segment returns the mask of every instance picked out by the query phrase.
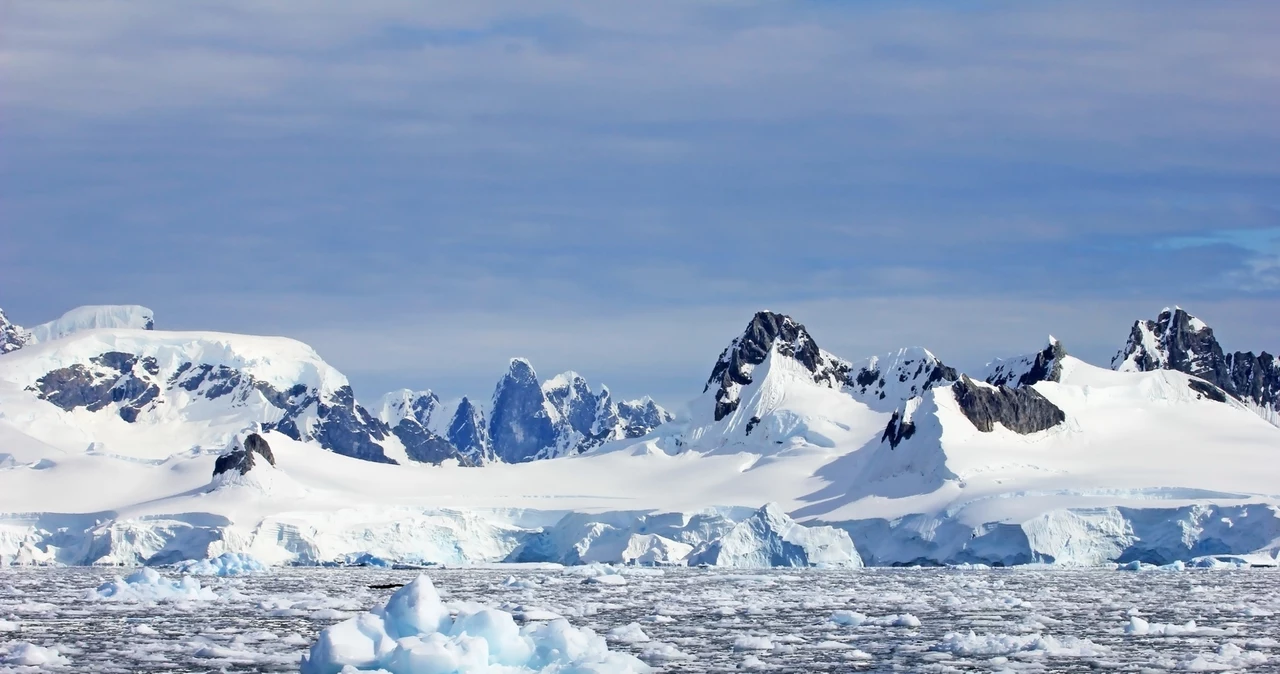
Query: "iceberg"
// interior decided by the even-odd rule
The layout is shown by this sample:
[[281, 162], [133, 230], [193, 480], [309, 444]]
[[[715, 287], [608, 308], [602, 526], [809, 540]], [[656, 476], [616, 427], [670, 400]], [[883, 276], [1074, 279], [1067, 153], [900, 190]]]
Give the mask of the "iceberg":
[[361, 615], [325, 629], [302, 660], [301, 674], [336, 674], [350, 672], [387, 672], [391, 674], [500, 674], [520, 674], [578, 672], [601, 674], [641, 674], [652, 670], [633, 656], [608, 650], [605, 639], [588, 628], [575, 628], [563, 619], [520, 627], [511, 613], [471, 603], [445, 604], [429, 578], [424, 574], [399, 590], [386, 602]]

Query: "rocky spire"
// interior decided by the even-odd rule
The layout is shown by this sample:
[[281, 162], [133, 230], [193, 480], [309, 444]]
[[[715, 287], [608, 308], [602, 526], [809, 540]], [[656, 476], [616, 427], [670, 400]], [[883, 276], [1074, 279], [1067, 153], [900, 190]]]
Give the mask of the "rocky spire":
[[1001, 359], [988, 364], [985, 382], [994, 386], [1006, 386], [1012, 388], [1020, 388], [1044, 381], [1061, 381], [1062, 363], [1067, 353], [1060, 341], [1050, 335], [1046, 348], [1034, 354], [1006, 359]]
[[742, 334], [733, 340], [720, 356], [704, 388], [704, 392], [715, 390], [715, 419], [719, 421], [736, 410], [740, 402], [740, 390], [753, 382], [752, 371], [775, 350], [781, 355], [795, 360], [811, 373], [815, 382], [834, 387], [849, 383], [850, 365], [825, 353], [821, 350], [803, 325], [788, 316], [767, 311], [762, 311], [755, 314]]

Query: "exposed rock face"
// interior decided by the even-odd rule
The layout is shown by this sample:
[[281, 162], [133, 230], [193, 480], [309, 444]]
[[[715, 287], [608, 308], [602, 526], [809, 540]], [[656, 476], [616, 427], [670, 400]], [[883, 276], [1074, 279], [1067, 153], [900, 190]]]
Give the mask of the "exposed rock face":
[[905, 414], [903, 410], [895, 410], [882, 436], [881, 442], [890, 442], [891, 449], [895, 449], [904, 441], [911, 438], [915, 434], [916, 428], [915, 424], [911, 421], [905, 418]]
[[18, 350], [27, 344], [30, 339], [30, 333], [19, 326], [11, 322], [1, 309], [0, 312], [0, 355]]
[[1127, 345], [1112, 360], [1113, 368], [1122, 371], [1149, 371], [1163, 369], [1176, 370], [1201, 378], [1221, 389], [1234, 398], [1248, 403], [1265, 418], [1280, 426], [1280, 365], [1275, 356], [1266, 352], [1256, 355], [1252, 352], [1224, 353], [1211, 328], [1202, 321], [1180, 308], [1165, 308], [1154, 321], [1135, 321]]
[[437, 464], [449, 459], [457, 459], [464, 465], [473, 465], [467, 457], [461, 456], [449, 440], [433, 431], [433, 417], [442, 407], [439, 398], [431, 391], [417, 392], [402, 390], [384, 396], [378, 408], [378, 418], [389, 426], [390, 430], [404, 445], [408, 458], [417, 462]]
[[1189, 387], [1202, 396], [1214, 401], [1225, 403], [1228, 399], [1226, 393], [1219, 388], [1205, 381], [1197, 379], [1191, 379], [1187, 382]]
[[714, 417], [717, 422], [735, 411], [739, 406], [741, 389], [752, 383], [752, 373], [755, 367], [763, 363], [770, 352], [776, 350], [780, 355], [794, 359], [812, 374], [815, 382], [837, 387], [850, 383], [851, 365], [822, 351], [803, 325], [784, 315], [766, 311], [756, 313], [742, 335], [736, 338], [722, 353], [704, 389], [704, 393], [714, 389], [716, 403]]
[[456, 409], [447, 429], [447, 438], [458, 453], [460, 461], [465, 457], [465, 465], [478, 465], [496, 460], [488, 434], [484, 413], [465, 396]]
[[999, 360], [989, 364], [985, 378], [986, 383], [999, 387], [1020, 388], [1044, 381], [1056, 382], [1061, 381], [1062, 363], [1067, 353], [1061, 342], [1050, 336], [1048, 345], [1041, 351], [1031, 355]]
[[636, 438], [641, 437], [651, 432], [656, 428], [672, 420], [673, 416], [666, 410], [657, 404], [650, 398], [646, 397], [637, 400], [619, 402], [617, 414], [620, 421], [623, 425], [625, 438]]
[[952, 385], [951, 389], [960, 408], [967, 418], [982, 432], [992, 432], [996, 423], [1019, 434], [1029, 434], [1049, 429], [1065, 421], [1066, 416], [1063, 411], [1031, 387], [1013, 389], [1006, 387], [990, 387], [976, 383], [963, 374], [961, 380]]
[[595, 393], [584, 378], [570, 371], [540, 384], [528, 360], [516, 359], [495, 392], [493, 413], [488, 423], [482, 409], [464, 397], [451, 413], [433, 392], [398, 391], [387, 395], [377, 407], [379, 417], [403, 443], [411, 460], [436, 463], [453, 458], [463, 465], [479, 465], [496, 460], [522, 461], [581, 453], [609, 441], [643, 436], [672, 416], [650, 399], [615, 403], [607, 386]]
[[882, 357], [874, 357], [855, 365], [856, 373], [847, 387], [851, 395], [875, 409], [885, 410], [894, 408], [934, 387], [947, 385], [958, 380], [957, 370], [942, 363], [935, 355], [923, 348], [906, 348]]
[[230, 471], [235, 471], [242, 475], [247, 474], [259, 459], [264, 460], [271, 466], [276, 465], [274, 456], [267, 441], [256, 433], [251, 433], [244, 439], [243, 443], [236, 443], [230, 451], [218, 457], [215, 464], [213, 475], [217, 476]]
[[285, 417], [278, 424], [264, 424], [264, 430], [277, 430], [294, 439], [302, 439], [305, 434], [295, 421], [313, 408], [318, 422], [313, 424], [310, 432], [311, 438], [338, 453], [365, 460], [383, 463], [397, 463], [386, 456], [380, 442], [389, 436], [389, 428], [356, 402], [351, 386], [342, 386], [326, 399], [315, 396], [305, 405], [296, 405], [286, 411]]
[[327, 396], [301, 383], [283, 391], [242, 371], [222, 365], [183, 362], [165, 378], [156, 358], [115, 351], [109, 351], [89, 358], [87, 363], [79, 363], [49, 371], [28, 388], [41, 398], [65, 410], [85, 408], [93, 412], [113, 408], [125, 422], [135, 423], [143, 414], [155, 411], [172, 400], [194, 396], [210, 401], [224, 401], [237, 408], [258, 395], [268, 404], [282, 411], [277, 420], [253, 419], [263, 424], [263, 430], [276, 430], [293, 439], [312, 440], [337, 453], [377, 462], [391, 462], [378, 442], [388, 437], [389, 429], [355, 402], [351, 387], [343, 386]]
[[139, 358], [132, 354], [120, 352], [108, 352], [90, 358], [89, 365], [77, 364], [51, 371], [37, 381], [34, 390], [42, 398], [67, 411], [80, 407], [96, 412], [114, 404], [120, 417], [128, 422], [135, 422], [140, 411], [156, 406], [161, 392], [158, 379], [159, 369], [156, 359], [149, 357]]
[[513, 359], [507, 373], [499, 383], [495, 391], [489, 421], [489, 434], [495, 455], [501, 460], [508, 462], [520, 462], [532, 460], [546, 455], [545, 449], [556, 446], [556, 438], [551, 409], [530, 363], [523, 359]]
[[671, 420], [671, 415], [648, 399], [615, 404], [607, 386], [595, 393], [585, 379], [576, 373], [567, 372], [539, 385], [536, 373], [526, 359], [516, 359], [496, 388], [489, 417], [488, 436], [494, 456], [503, 461], [516, 462], [576, 454], [610, 441], [645, 435], [659, 424]]
[[1123, 371], [1150, 371], [1164, 369], [1178, 370], [1213, 382], [1228, 379], [1226, 360], [1211, 328], [1179, 307], [1174, 309], [1165, 308], [1155, 321], [1136, 320], [1126, 346], [1112, 360], [1112, 368]]
[[567, 372], [543, 383], [543, 391], [550, 406], [554, 410], [553, 421], [557, 436], [557, 447], [563, 453], [579, 453], [611, 441], [642, 436], [671, 419], [671, 415], [650, 399], [615, 403], [607, 386], [602, 386], [598, 394], [594, 393], [585, 378], [573, 372]]

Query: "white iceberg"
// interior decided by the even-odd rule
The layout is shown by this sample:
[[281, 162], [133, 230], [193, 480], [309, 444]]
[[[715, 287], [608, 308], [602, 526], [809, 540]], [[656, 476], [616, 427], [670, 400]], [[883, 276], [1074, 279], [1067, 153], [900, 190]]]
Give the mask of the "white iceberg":
[[575, 628], [563, 619], [519, 627], [511, 613], [471, 603], [444, 604], [430, 580], [424, 575], [397, 591], [387, 602], [366, 613], [323, 630], [301, 663], [301, 674], [338, 674], [342, 672], [388, 672], [392, 674], [450, 674], [464, 672], [471, 674], [519, 674], [575, 672], [598, 674], [638, 674], [651, 671], [647, 665], [630, 655], [609, 651], [605, 639], [587, 628]]

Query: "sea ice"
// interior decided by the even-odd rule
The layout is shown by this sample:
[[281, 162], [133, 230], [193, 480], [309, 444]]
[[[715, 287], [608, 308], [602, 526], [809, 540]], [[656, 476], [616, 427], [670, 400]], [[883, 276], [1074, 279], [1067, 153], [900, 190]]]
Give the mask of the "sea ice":
[[1108, 649], [1085, 639], [1064, 636], [1061, 640], [1051, 636], [1035, 634], [1023, 635], [998, 634], [994, 635], [978, 635], [971, 631], [967, 634], [947, 633], [934, 649], [965, 657], [980, 656], [986, 657], [1007, 656], [1017, 653], [1042, 652], [1046, 655], [1058, 657], [1074, 656], [1078, 657], [1095, 656], [1105, 654]]
[[1201, 627], [1193, 620], [1180, 625], [1176, 624], [1152, 623], [1138, 616], [1132, 616], [1124, 629], [1125, 634], [1136, 636], [1228, 636], [1235, 634], [1235, 630], [1219, 628]]
[[606, 635], [608, 641], [624, 644], [630, 644], [641, 643], [650, 641], [650, 637], [646, 635], [638, 623], [633, 622], [626, 625], [614, 628], [609, 631]]

